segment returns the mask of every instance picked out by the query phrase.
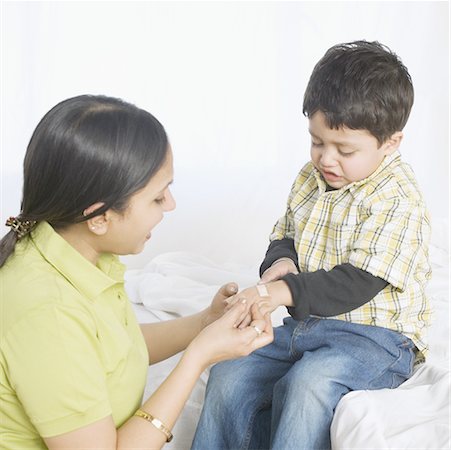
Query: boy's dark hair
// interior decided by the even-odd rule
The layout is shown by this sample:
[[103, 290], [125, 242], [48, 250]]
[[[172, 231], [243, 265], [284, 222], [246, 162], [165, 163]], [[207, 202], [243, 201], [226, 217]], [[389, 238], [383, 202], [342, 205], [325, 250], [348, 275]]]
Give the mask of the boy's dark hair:
[[[24, 160], [24, 177], [23, 194], [19, 219], [23, 221], [41, 222], [46, 221], [56, 229], [63, 229], [69, 225], [85, 221], [110, 209], [120, 212], [126, 211], [130, 197], [145, 186], [163, 164], [168, 153], [168, 139], [162, 124], [150, 113], [120, 99], [103, 96], [82, 95], [62, 101], [52, 108], [42, 119], [31, 137]], [[16, 233], [12, 230], [0, 240], [0, 268], [14, 250], [17, 239]], [[99, 201], [105, 204], [85, 217], [83, 211]]]
[[387, 47], [377, 42], [362, 41], [339, 44], [331, 47], [316, 65], [312, 73], [304, 95], [303, 110], [304, 115], [310, 118], [317, 111], [323, 112], [330, 127], [337, 129], [343, 126], [353, 129], [366, 129], [382, 144], [394, 133], [403, 129], [408, 119], [414, 99], [414, 93], [410, 75], [398, 56]]

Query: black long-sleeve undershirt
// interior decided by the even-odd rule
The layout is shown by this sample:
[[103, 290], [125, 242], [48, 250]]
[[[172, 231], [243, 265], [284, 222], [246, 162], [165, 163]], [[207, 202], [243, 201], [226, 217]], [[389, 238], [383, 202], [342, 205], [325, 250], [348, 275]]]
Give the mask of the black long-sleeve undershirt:
[[[351, 311], [370, 301], [378, 293], [387, 286], [388, 282], [348, 263], [334, 266], [330, 271], [321, 270], [296, 274], [287, 274], [281, 278], [289, 285], [295, 307], [288, 307], [289, 314], [295, 319], [300, 320], [311, 315], [329, 317]], [[283, 257], [292, 259], [297, 268], [297, 254], [292, 239], [287, 238], [271, 242], [263, 262], [260, 268], [260, 275], [277, 260]]]

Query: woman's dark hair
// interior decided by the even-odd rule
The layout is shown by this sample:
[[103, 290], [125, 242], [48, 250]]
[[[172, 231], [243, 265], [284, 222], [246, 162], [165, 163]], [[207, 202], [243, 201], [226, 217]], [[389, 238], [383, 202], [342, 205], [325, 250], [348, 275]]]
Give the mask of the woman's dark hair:
[[[47, 221], [57, 230], [101, 214], [110, 209], [120, 212], [126, 210], [130, 196], [144, 187], [165, 161], [168, 150], [168, 140], [165, 130], [158, 120], [147, 112], [119, 99], [103, 96], [82, 95], [63, 101], [55, 106], [43, 117], [31, 137], [24, 160], [24, 176], [23, 195], [19, 221]], [[0, 268], [13, 251], [18, 236], [12, 229], [0, 242]], [[82, 215], [85, 209], [97, 202], [103, 202], [103, 206], [89, 215]]]
[[310, 118], [317, 111], [323, 112], [330, 127], [337, 129], [343, 126], [353, 129], [366, 129], [382, 144], [394, 133], [403, 129], [408, 119], [414, 99], [414, 93], [410, 75], [396, 54], [378, 42], [355, 41], [336, 45], [330, 48], [314, 68], [304, 95], [303, 114]]

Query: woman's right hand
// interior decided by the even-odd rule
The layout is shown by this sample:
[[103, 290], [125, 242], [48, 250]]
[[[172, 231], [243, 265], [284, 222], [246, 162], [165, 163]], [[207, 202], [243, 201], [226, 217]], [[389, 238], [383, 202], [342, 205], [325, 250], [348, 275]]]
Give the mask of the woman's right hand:
[[247, 308], [245, 302], [238, 302], [220, 318], [202, 330], [196, 338], [191, 342], [186, 351], [186, 355], [195, 360], [204, 368], [210, 365], [224, 360], [236, 358], [248, 355], [255, 350], [268, 344], [273, 341], [273, 330], [269, 314], [262, 314], [257, 304], [251, 305], [251, 323], [246, 327], [239, 330], [238, 326], [247, 314]]

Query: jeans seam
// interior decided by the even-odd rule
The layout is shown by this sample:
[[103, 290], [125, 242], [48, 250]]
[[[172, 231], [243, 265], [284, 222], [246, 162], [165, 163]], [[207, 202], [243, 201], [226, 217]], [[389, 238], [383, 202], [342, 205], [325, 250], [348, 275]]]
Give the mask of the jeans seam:
[[310, 318], [299, 322], [293, 331], [290, 342], [289, 350], [289, 354], [291, 358], [295, 360], [300, 358], [303, 354], [301, 352], [294, 350], [295, 345], [295, 341], [300, 335], [309, 330], [319, 323], [322, 319], [314, 318]]
[[245, 450], [249, 449], [249, 446], [252, 435], [252, 431], [255, 419], [258, 412], [266, 407], [267, 407], [271, 405], [271, 396], [268, 397], [268, 398], [263, 401], [259, 408], [256, 408], [254, 412], [250, 417], [247, 430], [246, 430], [244, 438], [240, 447], [240, 450]]

